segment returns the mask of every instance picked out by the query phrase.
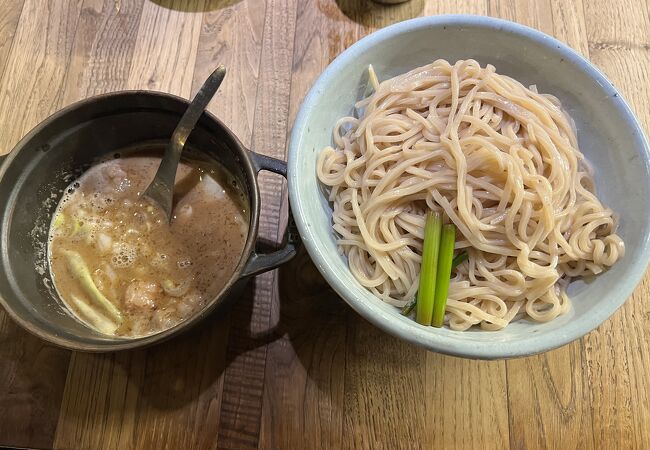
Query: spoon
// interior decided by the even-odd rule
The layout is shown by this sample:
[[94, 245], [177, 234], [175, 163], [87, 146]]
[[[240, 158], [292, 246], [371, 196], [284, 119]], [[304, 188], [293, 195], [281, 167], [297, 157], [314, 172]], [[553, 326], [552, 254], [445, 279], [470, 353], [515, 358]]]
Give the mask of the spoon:
[[190, 134], [225, 77], [226, 68], [221, 64], [207, 79], [197, 93], [175, 129], [171, 139], [165, 150], [163, 157], [154, 178], [142, 195], [150, 199], [161, 207], [165, 214], [168, 222], [171, 221], [173, 193], [177, 169], [184, 146]]

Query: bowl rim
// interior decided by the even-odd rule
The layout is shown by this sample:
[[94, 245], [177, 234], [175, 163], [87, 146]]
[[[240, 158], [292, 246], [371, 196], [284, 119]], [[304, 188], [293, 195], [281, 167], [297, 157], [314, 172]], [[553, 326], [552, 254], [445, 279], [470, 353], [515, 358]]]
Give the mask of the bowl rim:
[[305, 247], [320, 272], [341, 298], [358, 313], [379, 328], [408, 342], [441, 353], [469, 358], [494, 359], [528, 356], [560, 347], [580, 338], [595, 329], [617, 311], [632, 294], [644, 275], [650, 258], [650, 232], [643, 236], [638, 261], [626, 275], [627, 279], [616, 298], [584, 316], [563, 332], [555, 334], [553, 339], [542, 339], [538, 333], [515, 341], [482, 342], [474, 340], [460, 340], [452, 334], [447, 334], [395, 320], [393, 316], [382, 311], [379, 306], [350, 294], [347, 285], [328, 268], [329, 264], [322, 251], [325, 246], [309, 225], [309, 217], [304, 207], [303, 193], [296, 186], [300, 173], [299, 166], [301, 142], [308, 118], [321, 91], [348, 61], [353, 60], [367, 49], [399, 35], [423, 29], [450, 26], [468, 26], [512, 34], [537, 43], [562, 56], [615, 95], [614, 102], [616, 110], [637, 134], [641, 145], [638, 150], [646, 169], [650, 173], [650, 147], [644, 132], [629, 105], [603, 73], [584, 57], [562, 42], [538, 30], [507, 20], [482, 16], [456, 14], [414, 18], [381, 29], [361, 39], [337, 56], [320, 75], [303, 100], [293, 125], [288, 150], [288, 178], [289, 198], [295, 221]]

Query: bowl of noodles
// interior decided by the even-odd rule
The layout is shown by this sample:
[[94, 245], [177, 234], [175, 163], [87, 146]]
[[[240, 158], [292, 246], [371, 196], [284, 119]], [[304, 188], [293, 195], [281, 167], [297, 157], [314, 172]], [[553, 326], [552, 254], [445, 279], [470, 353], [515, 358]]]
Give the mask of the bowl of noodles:
[[[337, 57], [318, 79], [303, 102], [294, 124], [289, 149], [289, 193], [294, 218], [309, 255], [328, 282], [353, 309], [384, 331], [429, 350], [465, 357], [491, 359], [531, 355], [562, 346], [595, 329], [623, 304], [643, 277], [650, 255], [650, 151], [642, 130], [626, 102], [601, 72], [566, 45], [538, 31], [510, 22], [486, 17], [455, 15], [419, 18], [390, 26], [362, 39]], [[439, 326], [421, 320], [420, 309], [426, 307], [421, 295], [427, 280], [427, 216], [438, 215], [452, 232], [453, 266], [434, 256], [434, 274], [445, 283]]]

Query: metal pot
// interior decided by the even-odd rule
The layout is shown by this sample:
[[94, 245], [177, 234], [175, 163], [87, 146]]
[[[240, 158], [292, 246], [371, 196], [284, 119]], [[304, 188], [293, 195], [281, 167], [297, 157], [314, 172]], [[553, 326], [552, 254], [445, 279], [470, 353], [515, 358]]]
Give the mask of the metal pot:
[[66, 187], [96, 160], [108, 154], [167, 141], [188, 105], [187, 100], [167, 94], [142, 91], [125, 91], [93, 97], [74, 104], [48, 118], [22, 139], [0, 164], [0, 203], [3, 207], [0, 216], [0, 303], [14, 320], [27, 330], [56, 345], [80, 351], [113, 351], [140, 347], [159, 342], [186, 330], [231, 299], [246, 278], [274, 268], [288, 261], [295, 255], [295, 243], [288, 239], [279, 251], [262, 255], [254, 251], [259, 224], [260, 198], [257, 177], [259, 170], [268, 170], [286, 177], [286, 162], [255, 153], [245, 148], [233, 133], [209, 112], [204, 113], [188, 141], [188, 146], [206, 157], [216, 160], [235, 176], [247, 191], [250, 210], [249, 232], [240, 261], [233, 275], [218, 295], [209, 301], [205, 308], [192, 317], [174, 327], [153, 335], [139, 338], [110, 337], [91, 329], [72, 316], [62, 302], [53, 286], [47, 263], [47, 241], [50, 219]]

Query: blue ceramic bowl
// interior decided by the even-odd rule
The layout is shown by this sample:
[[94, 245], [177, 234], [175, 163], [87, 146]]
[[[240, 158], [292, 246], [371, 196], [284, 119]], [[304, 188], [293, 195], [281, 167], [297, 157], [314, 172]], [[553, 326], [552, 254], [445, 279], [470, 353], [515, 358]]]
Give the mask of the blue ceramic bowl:
[[[491, 359], [531, 355], [561, 346], [579, 338], [600, 325], [623, 304], [643, 277], [649, 258], [650, 176], [650, 151], [642, 130], [626, 102], [602, 73], [577, 53], [559, 41], [538, 31], [508, 21], [476, 16], [453, 15], [418, 18], [390, 26], [364, 38], [337, 57], [318, 79], [303, 102], [292, 131], [289, 150], [289, 194], [294, 217], [304, 243], [315, 264], [337, 293], [357, 312], [383, 330], [412, 343], [434, 351], [465, 357]], [[576, 122], [580, 148], [594, 167], [598, 194], [604, 203], [620, 214], [620, 233], [626, 244], [626, 256], [611, 269], [587, 282], [575, 281], [568, 287], [573, 306], [570, 312], [548, 323], [520, 320], [497, 332], [477, 329], [461, 332], [421, 326], [409, 318], [401, 316], [398, 309], [382, 302], [360, 285], [348, 270], [346, 260], [337, 251], [331, 223], [331, 209], [316, 176], [316, 160], [321, 149], [332, 142], [332, 128], [339, 117], [351, 114], [363, 72], [371, 62], [381, 80], [431, 62], [439, 57], [451, 61], [472, 58], [483, 64], [493, 64], [499, 73], [514, 77], [525, 85], [537, 84], [539, 91], [557, 96]]]

